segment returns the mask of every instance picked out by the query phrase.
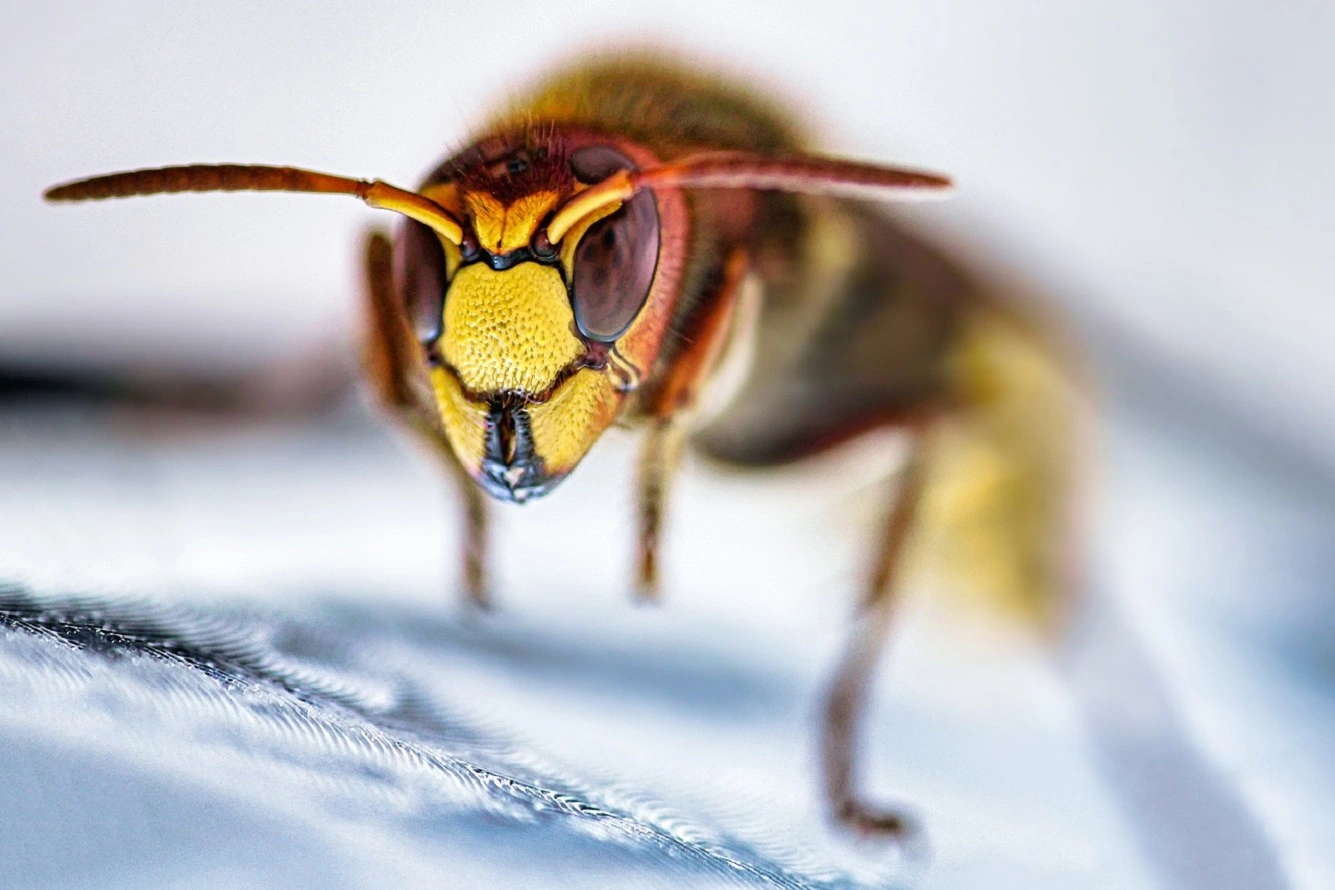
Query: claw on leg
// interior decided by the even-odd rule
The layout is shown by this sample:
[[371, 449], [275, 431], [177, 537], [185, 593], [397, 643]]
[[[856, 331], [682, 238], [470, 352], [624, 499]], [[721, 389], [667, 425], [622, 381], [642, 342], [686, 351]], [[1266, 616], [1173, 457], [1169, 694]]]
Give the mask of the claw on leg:
[[866, 614], [859, 617], [858, 625], [828, 694], [824, 715], [823, 759], [827, 801], [834, 822], [863, 837], [885, 837], [896, 840], [908, 839], [917, 832], [917, 821], [907, 810], [870, 804], [858, 794], [854, 774], [858, 724], [865, 709], [871, 680], [884, 640], [889, 617]]

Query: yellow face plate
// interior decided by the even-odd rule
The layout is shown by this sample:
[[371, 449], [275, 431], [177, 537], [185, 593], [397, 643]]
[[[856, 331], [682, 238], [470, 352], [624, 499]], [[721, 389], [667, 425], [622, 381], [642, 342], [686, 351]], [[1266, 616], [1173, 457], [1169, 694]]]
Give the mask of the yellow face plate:
[[578, 372], [555, 392], [549, 401], [528, 407], [535, 452], [543, 459], [547, 472], [554, 475], [565, 475], [579, 462], [605, 428], [613, 421], [622, 395], [617, 391], [607, 373], [588, 369]]
[[[474, 475], [483, 462], [489, 406], [481, 399], [500, 394], [515, 396], [530, 418], [535, 453], [549, 475], [562, 476], [574, 467], [615, 417], [623, 398], [606, 371], [581, 369], [553, 391], [558, 376], [586, 350], [574, 331], [574, 319], [564, 282], [557, 268], [526, 262], [499, 272], [479, 262], [461, 267], [451, 283], [445, 303], [441, 354], [450, 367], [433, 369], [432, 380], [443, 426], [459, 460]], [[524, 395], [544, 398], [525, 404]]]
[[551, 387], [560, 371], [584, 352], [583, 344], [574, 332], [574, 318], [566, 288], [557, 268], [526, 262], [500, 272], [478, 262], [461, 268], [451, 283], [445, 301], [441, 355], [457, 371], [464, 386], [474, 394], [506, 393], [540, 394]]

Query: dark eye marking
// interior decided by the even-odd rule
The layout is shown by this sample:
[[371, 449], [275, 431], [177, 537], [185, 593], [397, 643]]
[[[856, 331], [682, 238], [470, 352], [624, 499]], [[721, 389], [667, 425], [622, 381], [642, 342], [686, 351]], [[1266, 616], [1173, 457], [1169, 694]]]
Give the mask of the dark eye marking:
[[410, 321], [420, 341], [429, 346], [441, 337], [443, 322], [443, 308], [447, 283], [444, 251], [436, 234], [423, 224], [410, 220], [405, 223], [396, 247], [396, 277], [401, 284], [403, 296]]
[[[597, 342], [611, 342], [623, 335], [639, 314], [648, 298], [657, 262], [660, 238], [660, 226], [656, 203], [652, 192], [644, 191], [634, 196], [615, 212], [593, 224], [580, 240], [575, 252], [571, 297], [577, 326], [584, 337]], [[576, 151], [570, 158], [571, 169], [580, 181], [588, 183], [600, 181], [618, 169], [634, 169], [634, 165], [622, 154], [609, 146], [592, 146]]]

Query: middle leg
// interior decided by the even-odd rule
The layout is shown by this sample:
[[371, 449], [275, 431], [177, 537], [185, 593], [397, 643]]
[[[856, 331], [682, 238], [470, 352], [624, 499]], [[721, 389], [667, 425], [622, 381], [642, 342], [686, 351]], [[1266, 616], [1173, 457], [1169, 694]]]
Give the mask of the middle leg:
[[648, 401], [649, 426], [641, 445], [637, 477], [638, 507], [638, 536], [636, 586], [637, 594], [641, 600], [657, 600], [659, 590], [659, 549], [668, 485], [679, 464], [685, 441], [687, 422], [700, 394], [726, 347], [733, 330], [749, 260], [746, 252], [739, 248], [731, 252], [723, 266], [717, 288], [703, 305], [690, 327], [682, 333], [685, 345]]

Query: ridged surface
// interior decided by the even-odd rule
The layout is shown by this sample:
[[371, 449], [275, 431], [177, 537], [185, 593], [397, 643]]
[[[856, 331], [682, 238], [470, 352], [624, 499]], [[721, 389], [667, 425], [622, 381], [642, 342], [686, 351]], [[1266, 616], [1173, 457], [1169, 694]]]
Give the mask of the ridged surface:
[[11, 714], [20, 711], [39, 724], [45, 714], [78, 715], [75, 723], [102, 725], [97, 741], [104, 751], [150, 757], [159, 771], [229, 775], [239, 792], [266, 786], [295, 795], [341, 819], [373, 819], [380, 830], [398, 825], [410, 836], [428, 825], [446, 850], [464, 825], [502, 849], [515, 843], [565, 859], [572, 849], [594, 846], [602, 862], [640, 886], [850, 887], [843, 876], [803, 874], [797, 853], [767, 853], [666, 811], [645, 797], [594, 786], [533, 754], [502, 734], [453, 711], [397, 665], [412, 661], [413, 638], [334, 614], [306, 618], [247, 612], [207, 612], [92, 599], [39, 599], [15, 587], [0, 590], [0, 692]]
[[[1295, 636], [1259, 631], [1282, 591], [1299, 591], [1329, 559], [1302, 561], [1286, 541], [1328, 539], [1329, 513], [1268, 506], [1258, 515], [1231, 485], [1235, 466], [1204, 462], [1134, 428], [1118, 441], [1133, 459], [1115, 511], [1123, 529], [1111, 549], [1140, 580], [1109, 597], [1126, 613], [1163, 608], [1157, 621], [1094, 616], [1070, 666], [1058, 668], [1033, 647], [971, 629], [964, 608], [936, 612], [927, 597], [909, 603], [866, 725], [868, 786], [877, 799], [904, 801], [925, 824], [931, 859], [911, 863], [831, 830], [823, 817], [814, 760], [814, 716], [840, 641], [876, 492], [887, 443], [868, 443], [819, 468], [771, 475], [763, 486], [687, 468], [675, 492], [666, 600], [656, 609], [626, 602], [630, 447], [603, 449], [558, 497], [497, 514], [498, 611], [478, 617], [457, 606], [457, 514], [438, 472], [348, 411], [313, 424], [244, 421], [74, 402], [0, 412], [0, 576], [26, 585], [8, 590], [0, 634], [0, 886], [12, 888], [222, 887], [273, 888], [495, 887], [920, 886], [934, 890], [1285, 887], [1267, 832], [1307, 857], [1307, 875], [1325, 876], [1329, 719], [1317, 622]], [[1212, 707], [1232, 738], [1254, 732], [1256, 759], [1226, 773], [1198, 747], [1191, 728]], [[1204, 528], [1213, 539], [1249, 543], [1236, 561], [1191, 563], [1213, 583], [1182, 585]], [[1234, 597], [1236, 634], [1202, 621], [1193, 596], [1221, 609], [1220, 590]], [[1151, 630], [1185, 666], [1163, 674], [1136, 639]], [[1250, 813], [1252, 784], [1274, 798], [1261, 823]], [[1174, 709], [1176, 683], [1199, 690], [1188, 712]], [[1237, 652], [1261, 639], [1277, 659]], [[1158, 500], [1168, 478], [1184, 501]], [[1275, 527], [1243, 535], [1256, 514]]]

